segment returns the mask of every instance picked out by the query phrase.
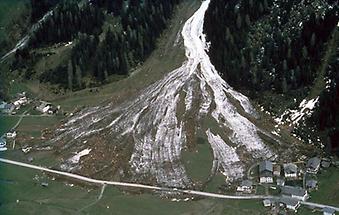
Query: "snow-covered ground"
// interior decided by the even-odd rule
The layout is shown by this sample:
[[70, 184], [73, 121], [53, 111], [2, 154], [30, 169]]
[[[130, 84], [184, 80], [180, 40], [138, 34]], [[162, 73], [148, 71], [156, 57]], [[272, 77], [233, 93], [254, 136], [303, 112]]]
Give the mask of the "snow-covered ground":
[[[190, 112], [194, 104], [198, 104], [199, 112], [195, 120], [199, 122], [195, 129], [204, 129], [202, 122], [204, 118], [213, 119], [216, 126], [223, 130], [227, 130], [229, 134], [228, 141], [222, 139], [222, 135], [210, 129], [205, 130], [206, 138], [210, 144], [215, 158], [218, 162], [220, 171], [230, 180], [242, 177], [244, 170], [239, 157], [237, 148], [241, 147], [241, 154], [250, 159], [264, 159], [272, 156], [273, 152], [266, 146], [258, 135], [259, 130], [249, 119], [257, 116], [248, 98], [233, 89], [221, 78], [211, 62], [207, 53], [209, 45], [206, 41], [206, 37], [203, 31], [205, 13], [211, 0], [206, 0], [191, 18], [185, 23], [182, 32], [187, 59], [180, 68], [168, 73], [164, 78], [153, 84], [140, 93], [137, 99], [127, 102], [118, 107], [113, 103], [103, 107], [97, 107], [86, 109], [77, 114], [61, 129], [54, 141], [63, 141], [71, 144], [76, 141], [83, 141], [92, 135], [104, 135], [112, 137], [112, 144], [122, 144], [132, 137], [134, 144], [133, 153], [129, 161], [131, 169], [137, 179], [143, 175], [150, 175], [160, 184], [167, 186], [186, 187], [192, 184], [181, 161], [181, 153], [185, 148], [188, 136], [185, 127], [186, 123], [185, 114]], [[180, 103], [185, 104], [185, 113], [180, 115], [178, 109]], [[231, 142], [233, 146], [229, 146], [226, 142]], [[179, 96], [185, 94], [185, 99]]]

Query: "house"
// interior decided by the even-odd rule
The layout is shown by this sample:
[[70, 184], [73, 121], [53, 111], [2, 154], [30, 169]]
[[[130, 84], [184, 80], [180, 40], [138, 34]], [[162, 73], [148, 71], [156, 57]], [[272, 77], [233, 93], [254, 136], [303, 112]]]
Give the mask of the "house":
[[15, 109], [15, 105], [11, 104], [4, 104], [3, 108], [0, 109], [1, 112], [5, 114], [11, 114]]
[[306, 183], [306, 188], [310, 190], [312, 190], [317, 189], [318, 183], [316, 180], [312, 179], [311, 180], [307, 180]]
[[326, 207], [322, 209], [323, 213], [323, 215], [335, 215], [335, 210], [332, 208]]
[[39, 106], [36, 107], [36, 110], [42, 113], [48, 113], [52, 107], [52, 104], [44, 101], [41, 101]]
[[280, 177], [281, 173], [281, 166], [279, 165], [275, 165], [273, 169], [273, 175], [277, 177]]
[[307, 191], [300, 187], [287, 186], [283, 186], [282, 188], [281, 186], [281, 192], [283, 197], [292, 198], [293, 198], [304, 201], [307, 199], [308, 199], [309, 195], [308, 195]]
[[273, 204], [272, 200], [268, 199], [264, 199], [263, 202], [264, 207], [271, 207]]
[[264, 161], [259, 164], [259, 174], [260, 180], [259, 178], [260, 183], [273, 183], [273, 166], [272, 162], [268, 161]]
[[297, 210], [300, 206], [300, 202], [297, 200], [289, 198], [281, 198], [280, 201], [281, 205], [282, 204], [288, 209], [295, 211], [297, 211]]
[[0, 151], [6, 151], [7, 150], [6, 143], [7, 145], [6, 140], [7, 139], [5, 139], [1, 137], [0, 138]]
[[48, 187], [50, 185], [46, 182], [42, 182], [41, 185], [43, 187]]
[[298, 170], [297, 165], [296, 165], [292, 163], [287, 163], [289, 164], [285, 164], [283, 165], [284, 171], [284, 176], [287, 178], [297, 178], [297, 176]]
[[320, 167], [321, 161], [318, 157], [314, 157], [310, 159], [309, 159], [306, 166], [307, 170], [307, 172], [311, 173], [315, 173], [314, 174], [318, 172]]
[[17, 134], [15, 130], [10, 130], [10, 131], [6, 133], [6, 137], [9, 138], [14, 138], [18, 135]]
[[238, 192], [251, 193], [253, 188], [253, 182], [249, 180], [245, 180], [241, 182], [240, 186], [237, 187], [237, 190]]
[[285, 180], [281, 178], [279, 178], [276, 180], [277, 186], [284, 186], [285, 184]]
[[331, 162], [326, 160], [323, 160], [321, 163], [321, 167], [325, 168], [329, 168], [331, 164]]

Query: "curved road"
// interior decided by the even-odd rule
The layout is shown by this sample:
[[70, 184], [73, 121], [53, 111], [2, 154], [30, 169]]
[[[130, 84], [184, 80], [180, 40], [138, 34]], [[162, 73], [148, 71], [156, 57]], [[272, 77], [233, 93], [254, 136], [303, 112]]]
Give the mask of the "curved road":
[[[223, 199], [235, 199], [239, 200], [260, 199], [280, 199], [276, 196], [256, 195], [238, 196], [232, 195], [228, 195], [212, 193], [192, 190], [178, 189], [176, 188], [162, 187], [146, 185], [134, 183], [128, 183], [112, 181], [99, 180], [90, 178], [83, 176], [71, 173], [64, 172], [30, 164], [20, 162], [6, 159], [0, 158], [0, 162], [28, 168], [38, 170], [72, 178], [85, 182], [97, 184], [104, 186], [108, 185], [137, 188], [148, 189], [156, 191], [178, 192], [192, 195], [208, 197]], [[323, 208], [327, 207], [339, 211], [338, 207], [309, 202], [301, 202], [301, 204], [314, 207]]]

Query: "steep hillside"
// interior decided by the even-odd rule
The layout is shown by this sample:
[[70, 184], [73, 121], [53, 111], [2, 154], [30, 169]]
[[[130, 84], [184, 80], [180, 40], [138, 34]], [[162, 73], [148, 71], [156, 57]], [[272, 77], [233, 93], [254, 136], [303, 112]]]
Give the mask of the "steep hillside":
[[[308, 101], [317, 101], [325, 86], [325, 81], [333, 80], [334, 75], [329, 76], [325, 74], [327, 69], [332, 67], [331, 63], [336, 58], [337, 36], [334, 32], [338, 23], [338, 2], [330, 0], [304, 1], [284, 1], [262, 0], [258, 1], [246, 0], [233, 0], [229, 1], [213, 0], [207, 13], [205, 30], [211, 43], [210, 54], [212, 61], [225, 80], [237, 89], [242, 91], [254, 99], [267, 110], [283, 120], [293, 121], [293, 113], [300, 112], [302, 116], [306, 115], [305, 111], [313, 111], [308, 108], [302, 109]], [[311, 139], [315, 142], [320, 142], [317, 135], [312, 134], [313, 130], [303, 131], [303, 127], [307, 128], [310, 124], [305, 125], [299, 117], [297, 122], [288, 123], [292, 130], [307, 142]], [[317, 109], [327, 109], [327, 105], [321, 102]], [[312, 122], [311, 124], [319, 128], [318, 122]], [[329, 142], [325, 137], [322, 142]]]

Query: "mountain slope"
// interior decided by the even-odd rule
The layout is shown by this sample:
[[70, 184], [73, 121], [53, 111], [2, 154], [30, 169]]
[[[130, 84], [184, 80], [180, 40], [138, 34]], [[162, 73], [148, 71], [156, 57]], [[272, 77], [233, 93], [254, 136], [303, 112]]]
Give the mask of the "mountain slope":
[[242, 177], [246, 166], [259, 159], [275, 158], [279, 148], [283, 149], [283, 144], [278, 136], [273, 135], [262, 126], [255, 111], [247, 97], [234, 90], [222, 79], [211, 63], [207, 53], [208, 47], [203, 30], [205, 13], [208, 8], [210, 0], [203, 2], [200, 8], [184, 25], [182, 32], [187, 58], [179, 68], [170, 72], [161, 79], [144, 89], [134, 98], [118, 105], [111, 101], [107, 105], [88, 108], [81, 111], [71, 118], [59, 129], [51, 143], [58, 146], [60, 152], [71, 151], [78, 153], [86, 152], [83, 159], [73, 159], [69, 153], [64, 154], [61, 169], [78, 172], [96, 177], [117, 177], [129, 180], [179, 187], [189, 187], [194, 185], [195, 181], [188, 175], [182, 160], [182, 152], [194, 148], [198, 134], [208, 140], [215, 161], [211, 165], [211, 172], [216, 169], [223, 173], [227, 181], [233, 181]]

